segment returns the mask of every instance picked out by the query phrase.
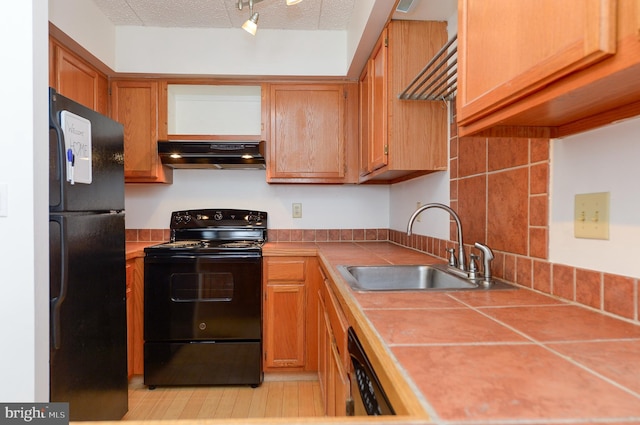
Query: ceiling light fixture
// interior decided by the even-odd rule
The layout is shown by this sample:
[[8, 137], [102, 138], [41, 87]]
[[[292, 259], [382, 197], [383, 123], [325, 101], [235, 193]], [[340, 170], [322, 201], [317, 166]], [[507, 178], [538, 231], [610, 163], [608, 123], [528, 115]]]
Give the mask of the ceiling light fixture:
[[255, 36], [257, 29], [257, 25], [259, 17], [259, 13], [255, 12], [256, 13], [251, 13], [251, 17], [246, 21], [243, 23], [242, 28], [246, 31]]
[[[253, 5], [261, 2], [264, 0], [238, 0], [237, 5], [238, 10], [242, 10], [245, 6], [249, 6], [250, 14], [250, 18], [242, 24], [242, 28], [246, 31], [250, 33], [251, 35], [255, 35], [257, 31], [257, 25], [259, 17], [259, 12], [253, 12]], [[286, 0], [286, 5], [288, 6], [296, 4], [301, 2], [303, 0]]]

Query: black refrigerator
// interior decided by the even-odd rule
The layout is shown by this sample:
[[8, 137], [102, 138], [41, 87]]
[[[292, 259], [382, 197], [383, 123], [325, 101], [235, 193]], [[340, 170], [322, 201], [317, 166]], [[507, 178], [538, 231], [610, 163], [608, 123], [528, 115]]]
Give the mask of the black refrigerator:
[[72, 421], [121, 419], [128, 410], [125, 250], [123, 129], [122, 125], [49, 89], [49, 233], [50, 265], [50, 402], [69, 402], [69, 416]]

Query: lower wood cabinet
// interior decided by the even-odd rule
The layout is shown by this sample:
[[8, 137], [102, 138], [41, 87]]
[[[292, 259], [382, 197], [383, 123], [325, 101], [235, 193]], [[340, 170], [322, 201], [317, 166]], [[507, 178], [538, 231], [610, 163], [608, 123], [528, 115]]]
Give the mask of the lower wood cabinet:
[[144, 257], [137, 257], [126, 261], [126, 308], [127, 312], [128, 376], [130, 378], [134, 375], [139, 375], [143, 374], [144, 360], [143, 346], [144, 342], [143, 329], [143, 325], [144, 267]]
[[317, 289], [320, 278], [315, 257], [264, 257], [263, 348], [264, 362], [264, 372], [287, 371], [317, 371]]
[[266, 286], [265, 301], [269, 308], [265, 308], [266, 315], [265, 320], [267, 325], [265, 329], [265, 363], [266, 367], [283, 368], [303, 368], [305, 364], [305, 340], [306, 290], [304, 282], [297, 284], [274, 284]]
[[326, 416], [346, 416], [351, 404], [350, 383], [348, 374], [350, 362], [347, 345], [347, 338], [348, 322], [340, 306], [331, 289], [329, 279], [325, 277], [319, 291], [318, 325], [319, 329], [318, 334], [319, 339], [318, 344], [318, 374]]

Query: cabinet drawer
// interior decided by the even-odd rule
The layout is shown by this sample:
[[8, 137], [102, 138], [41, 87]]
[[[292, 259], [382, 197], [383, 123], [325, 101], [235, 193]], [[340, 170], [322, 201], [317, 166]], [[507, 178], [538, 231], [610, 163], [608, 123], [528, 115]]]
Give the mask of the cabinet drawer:
[[266, 278], [269, 283], [275, 281], [305, 281], [305, 268], [306, 263], [305, 259], [297, 258], [268, 258], [267, 263]]

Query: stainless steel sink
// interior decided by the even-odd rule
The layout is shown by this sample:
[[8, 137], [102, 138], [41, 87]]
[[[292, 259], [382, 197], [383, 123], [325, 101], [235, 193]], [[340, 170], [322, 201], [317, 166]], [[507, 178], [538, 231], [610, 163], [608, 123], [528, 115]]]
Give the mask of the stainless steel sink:
[[461, 290], [484, 289], [513, 289], [516, 288], [503, 282], [494, 280], [491, 285], [485, 283], [480, 279], [469, 279], [457, 275], [446, 266], [447, 265], [398, 265], [376, 266], [338, 266], [339, 271], [353, 289], [359, 291], [397, 291], [416, 290], [420, 291], [427, 290]]

